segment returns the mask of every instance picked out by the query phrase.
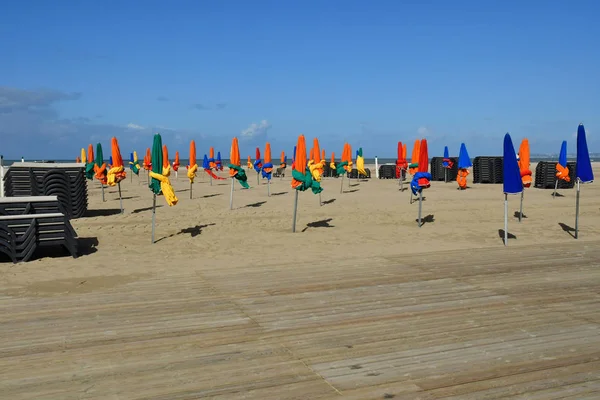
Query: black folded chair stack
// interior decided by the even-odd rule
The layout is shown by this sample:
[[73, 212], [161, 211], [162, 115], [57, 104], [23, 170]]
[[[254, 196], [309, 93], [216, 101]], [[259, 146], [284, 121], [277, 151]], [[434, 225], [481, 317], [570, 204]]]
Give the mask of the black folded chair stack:
[[[542, 189], [554, 189], [556, 180], [556, 162], [541, 161], [536, 165], [534, 187]], [[576, 176], [576, 162], [568, 162], [567, 166], [569, 169], [570, 183], [563, 180], [558, 180], [558, 189], [569, 189], [574, 188]]]
[[473, 159], [473, 183], [478, 183], [499, 184], [503, 183], [503, 156], [480, 156]]
[[329, 163], [326, 163], [324, 167], [323, 175], [321, 176], [326, 177], [338, 177], [337, 170], [335, 169], [331, 169]]
[[[384, 165], [386, 164], [379, 166], [379, 179], [396, 179], [396, 166], [394, 165]], [[402, 174], [403, 180], [406, 176], [406, 170], [403, 170]]]
[[4, 178], [5, 197], [26, 196], [56, 196], [61, 204], [64, 212], [69, 218], [80, 218], [86, 213], [88, 205], [87, 183], [85, 177], [83, 164], [53, 164], [31, 163], [16, 163], [9, 167]]
[[[357, 169], [352, 169], [352, 171], [347, 173], [347, 177], [351, 179], [355, 179], [359, 178]], [[361, 174], [360, 177], [360, 179], [367, 179], [371, 178], [371, 173], [369, 168], [365, 168], [366, 176]]]
[[70, 222], [68, 216], [63, 213], [63, 207], [56, 196], [40, 196], [38, 197], [8, 197], [0, 198], [0, 252], [8, 256], [13, 263], [30, 260], [38, 248], [44, 246], [64, 246], [75, 259], [78, 253], [77, 244], [77, 235]]
[[[443, 157], [432, 157], [430, 164], [430, 170], [432, 177], [432, 181], [445, 181], [446, 177], [446, 169], [443, 165]], [[452, 168], [448, 168], [447, 177], [448, 181], [452, 181], [456, 180], [458, 173], [458, 158], [454, 157], [450, 157], [450, 160], [452, 160], [453, 164]]]

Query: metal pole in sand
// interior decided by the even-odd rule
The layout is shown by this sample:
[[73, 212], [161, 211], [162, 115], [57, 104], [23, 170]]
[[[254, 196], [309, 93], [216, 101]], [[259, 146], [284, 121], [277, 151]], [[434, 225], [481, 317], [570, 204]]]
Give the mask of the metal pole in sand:
[[504, 211], [504, 245], [507, 246], [508, 242], [508, 196], [505, 192]]
[[418, 227], [420, 228], [422, 225], [422, 217], [421, 219], [422, 211], [422, 189], [419, 193], [419, 200], [418, 219]]
[[257, 172], [257, 186], [261, 185], [260, 184], [260, 172]]
[[344, 175], [345, 174], [342, 174], [341, 183], [340, 190], [340, 194], [344, 193], [343, 192]]
[[152, 217], [151, 239], [151, 243], [154, 244], [155, 242], [155, 227], [156, 207], [156, 194], [154, 194], [153, 197]]
[[233, 206], [233, 202], [234, 184], [234, 179], [232, 176], [231, 181], [230, 199], [230, 209], [231, 211]]
[[575, 236], [574, 234], [575, 239], [578, 239], [578, 230], [579, 214], [579, 210], [580, 190], [580, 181], [578, 177], [576, 184], [577, 184], [576, 201], [576, 210], [575, 229]]
[[553, 199], [556, 195], [558, 184], [558, 179], [556, 179], [555, 184], [555, 186], [553, 194]]
[[214, 185], [213, 184], [213, 180], [212, 175], [209, 175], [210, 181], [210, 186]]
[[519, 222], [521, 222], [523, 215], [523, 205], [524, 193], [524, 189], [521, 193], [520, 207], [519, 216]]
[[125, 213], [124, 212], [122, 200], [121, 188], [120, 181], [118, 184], [118, 188], [120, 203], [121, 214]]
[[268, 197], [269, 197], [271, 196], [270, 191], [270, 179], [268, 179], [267, 192], [268, 190]]
[[448, 168], [445, 168], [445, 183], [448, 183]]
[[102, 201], [105, 202], [105, 195], [104, 186], [102, 182], [100, 180], [101, 187], [102, 197]]
[[400, 174], [400, 189], [402, 193], [403, 191], [403, 183], [405, 175], [405, 169], [401, 169]]
[[189, 188], [190, 194], [190, 199], [192, 199], [193, 187], [192, 185], [194, 184], [190, 181], [190, 190]]
[[298, 199], [298, 190], [295, 190], [294, 211], [293, 209], [293, 219], [292, 232], [295, 233], [296, 231], [296, 223]]

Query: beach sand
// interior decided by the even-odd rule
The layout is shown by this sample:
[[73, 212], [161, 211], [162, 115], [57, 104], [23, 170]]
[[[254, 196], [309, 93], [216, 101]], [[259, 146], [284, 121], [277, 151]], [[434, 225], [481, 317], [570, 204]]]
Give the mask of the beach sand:
[[[243, 190], [235, 183], [233, 210], [229, 210], [230, 179], [209, 183], [208, 176], [201, 171], [193, 186], [193, 199], [189, 200], [189, 182], [182, 167], [178, 179], [171, 178], [180, 202], [171, 208], [158, 196], [156, 214], [156, 244], [151, 244], [152, 195], [147, 186], [145, 172], [121, 182], [125, 215], [120, 214], [117, 188], [105, 188], [106, 202], [102, 202], [98, 181], [89, 182], [89, 216], [71, 221], [82, 242], [83, 255], [77, 259], [54, 256], [15, 265], [6, 263], [0, 264], [0, 295], [4, 300], [5, 322], [14, 321], [14, 335], [40, 335], [53, 343], [54, 335], [67, 335], [78, 323], [65, 324], [62, 334], [37, 321], [35, 315], [18, 309], [51, 307], [54, 302], [68, 301], [69, 306], [53, 319], [70, 318], [80, 312], [86, 314], [112, 297], [124, 296], [130, 286], [133, 294], [145, 282], [160, 282], [162, 292], [155, 292], [157, 310], [161, 310], [170, 290], [177, 299], [184, 287], [188, 302], [192, 292], [200, 296], [208, 319], [220, 313], [217, 303], [239, 300], [242, 308], [255, 306], [244, 301], [250, 295], [280, 294], [291, 290], [299, 297], [339, 278], [341, 287], [350, 286], [349, 280], [371, 275], [380, 277], [373, 288], [384, 285], [388, 276], [417, 274], [415, 262], [424, 267], [432, 260], [431, 270], [443, 271], [440, 261], [446, 258], [449, 263], [495, 263], [508, 254], [514, 258], [540, 248], [571, 248], [578, 252], [597, 247], [600, 237], [600, 184], [582, 185], [580, 209], [580, 239], [574, 240], [570, 231], [575, 222], [575, 190], [559, 190], [559, 196], [552, 198], [552, 190], [526, 189], [524, 201], [524, 220], [518, 223], [519, 196], [509, 196], [509, 233], [515, 236], [504, 249], [500, 232], [503, 228], [504, 198], [501, 185], [471, 184], [467, 191], [458, 191], [456, 182], [434, 182], [424, 193], [423, 210], [424, 226], [417, 227], [418, 203], [409, 204], [408, 180], [402, 193], [396, 180], [345, 180], [340, 195], [340, 178], [323, 178], [322, 207], [318, 196], [308, 192], [299, 193], [296, 234], [291, 232], [294, 193], [290, 186], [290, 175], [272, 180], [268, 198], [266, 180], [257, 187], [256, 172], [248, 172], [250, 190]], [[11, 381], [12, 398], [73, 398], [86, 384], [80, 382], [73, 393], [66, 384], [62, 389], [68, 396], [46, 394], [30, 397], [36, 391], [23, 382]], [[281, 329], [291, 322], [282, 318], [276, 323], [262, 323], [259, 315], [248, 333], [249, 339], [261, 341], [265, 332]], [[98, 332], [114, 332], [142, 322], [133, 315], [97, 327]], [[0, 344], [0, 356], [19, 358], [18, 348], [35, 347], [37, 342]], [[142, 324], [162, 324], [170, 311], [157, 312]], [[38, 329], [32, 333], [14, 320], [29, 320]], [[85, 373], [74, 365], [60, 369], [65, 374]], [[585, 276], [594, 285], [598, 285], [599, 273]], [[308, 311], [303, 328], [311, 328], [310, 318], [317, 318]], [[118, 310], [99, 312], [99, 321]], [[134, 298], [122, 302], [124, 308], [133, 305]], [[73, 363], [84, 355], [78, 353], [68, 360]], [[600, 175], [600, 164], [594, 164], [594, 173]], [[139, 379], [160, 379], [152, 374]], [[237, 389], [243, 391], [250, 387], [242, 385]], [[266, 331], [249, 332], [259, 327]], [[6, 357], [1, 365], [10, 365]]]

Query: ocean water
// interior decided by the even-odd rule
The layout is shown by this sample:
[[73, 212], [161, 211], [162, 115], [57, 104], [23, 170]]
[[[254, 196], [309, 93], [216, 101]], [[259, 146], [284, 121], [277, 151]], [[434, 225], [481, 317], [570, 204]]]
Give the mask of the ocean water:
[[[531, 162], [533, 163], [541, 161], [558, 161], [558, 153], [557, 155], [537, 156], [531, 156]], [[74, 163], [73, 159], [68, 160], [64, 159], [47, 159], [45, 160], [24, 160], [28, 162], [43, 162], [66, 163]], [[395, 164], [397, 158], [378, 158], [378, 164], [384, 164], [388, 163]], [[21, 162], [21, 160], [3, 160], [3, 165], [6, 166]], [[365, 164], [375, 164], [375, 159], [373, 158], [365, 158]], [[180, 165], [185, 168], [189, 161], [188, 159], [180, 159]], [[222, 162], [224, 167], [228, 165], [229, 160], [223, 158]], [[594, 158], [598, 159], [600, 155], [590, 154], [590, 157], [594, 162]], [[573, 155], [568, 156], [568, 161], [575, 161], [575, 156]], [[280, 162], [278, 158], [277, 160], [273, 160], [273, 163], [276, 167]], [[125, 167], [128, 167], [129, 160], [124, 160]], [[246, 160], [242, 158], [242, 165], [246, 165]], [[201, 166], [202, 159], [196, 160]], [[104, 161], [108, 163], [109, 159]], [[290, 161], [288, 157], [288, 164]], [[142, 161], [140, 158], [140, 165]]]

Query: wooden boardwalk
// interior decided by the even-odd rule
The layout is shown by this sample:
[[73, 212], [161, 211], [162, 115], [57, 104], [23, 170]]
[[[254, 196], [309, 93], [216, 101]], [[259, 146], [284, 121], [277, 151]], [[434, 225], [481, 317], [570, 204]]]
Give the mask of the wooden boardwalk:
[[[258, 266], [222, 266], [198, 269], [195, 273], [152, 276], [91, 277], [84, 281], [41, 282], [22, 290], [0, 288], [0, 398], [13, 400], [26, 399], [263, 399], [485, 399], [508, 398], [539, 399], [600, 399], [600, 243], [571, 241], [567, 244], [535, 249], [497, 247], [471, 254], [461, 251], [399, 257]], [[103, 280], [102, 290], [85, 290], [86, 284]], [[57, 287], [68, 288], [68, 293], [51, 293]]]

